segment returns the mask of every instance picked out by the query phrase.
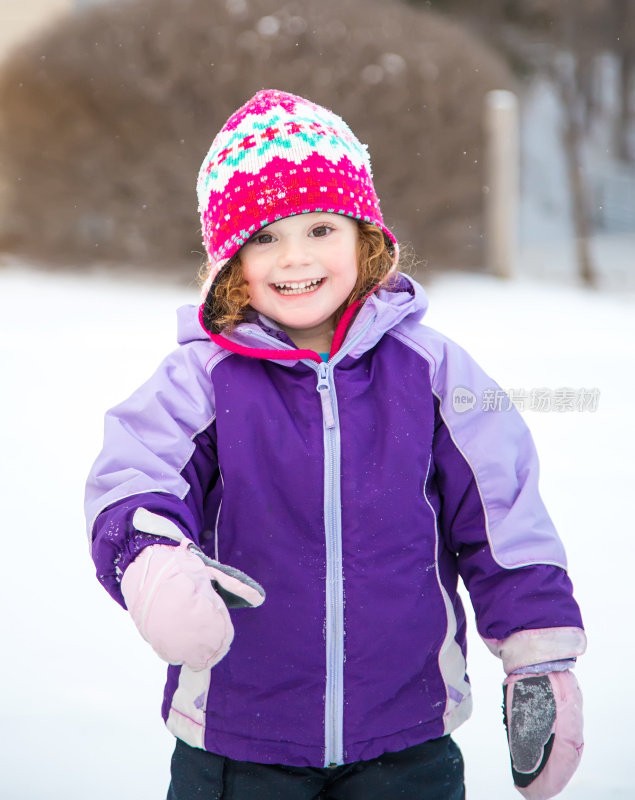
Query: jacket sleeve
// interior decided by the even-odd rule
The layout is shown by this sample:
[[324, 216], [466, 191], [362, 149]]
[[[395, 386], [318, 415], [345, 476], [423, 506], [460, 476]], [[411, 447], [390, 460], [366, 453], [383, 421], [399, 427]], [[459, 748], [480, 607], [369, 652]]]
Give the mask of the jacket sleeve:
[[199, 544], [204, 522], [204, 507], [217, 482], [218, 474], [215, 440], [215, 409], [213, 387], [206, 367], [210, 354], [203, 343], [193, 343], [180, 348], [166, 358], [152, 377], [129, 398], [106, 413], [103, 448], [92, 468], [86, 485], [85, 506], [89, 541], [99, 580], [113, 597], [125, 607], [120, 588], [121, 576], [131, 562], [148, 544], [173, 543], [172, 527], [161, 524], [166, 519], [177, 525], [182, 534]]
[[441, 497], [440, 534], [449, 550], [457, 555], [459, 570], [475, 609], [478, 631], [492, 652], [501, 658], [508, 673], [519, 667], [580, 655], [587, 646], [581, 618], [567, 572], [564, 548], [541, 499], [538, 488], [539, 468], [535, 446], [526, 424], [505, 393], [480, 368], [465, 351], [435, 332], [430, 350], [435, 413], [433, 460], [438, 489]]

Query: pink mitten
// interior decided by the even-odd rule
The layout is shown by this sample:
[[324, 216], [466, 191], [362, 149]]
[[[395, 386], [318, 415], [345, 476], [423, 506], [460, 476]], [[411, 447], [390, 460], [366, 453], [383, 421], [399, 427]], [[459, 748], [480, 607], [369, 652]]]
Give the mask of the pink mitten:
[[141, 634], [161, 658], [172, 664], [185, 664], [195, 671], [211, 667], [226, 656], [235, 632], [226, 606], [259, 606], [264, 600], [264, 593], [261, 587], [241, 572], [225, 566], [208, 558], [191, 542], [184, 540], [177, 546], [157, 544], [146, 547], [124, 572], [121, 583], [121, 589], [129, 611]]
[[516, 787], [527, 800], [547, 800], [562, 791], [576, 770], [582, 755], [583, 739], [582, 696], [576, 679], [570, 670], [526, 675], [513, 673], [504, 682], [504, 721], [506, 726], [511, 759], [513, 779]]

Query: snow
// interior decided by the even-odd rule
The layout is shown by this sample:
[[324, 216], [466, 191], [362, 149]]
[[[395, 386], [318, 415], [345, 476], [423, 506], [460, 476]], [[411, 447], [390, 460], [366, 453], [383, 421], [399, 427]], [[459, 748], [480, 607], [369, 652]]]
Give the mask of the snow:
[[[4, 659], [0, 663], [3, 745], [0, 749], [0, 794], [8, 800], [110, 800], [111, 796], [149, 800], [165, 796], [173, 741], [159, 717], [165, 668], [137, 633], [130, 619], [97, 584], [85, 541], [82, 507], [84, 478], [100, 446], [103, 411], [129, 394], [174, 345], [174, 308], [196, 300], [196, 290], [145, 279], [43, 272], [16, 264], [0, 268], [0, 343], [2, 382], [0, 427], [3, 542], [0, 599]], [[505, 282], [485, 276], [449, 275], [431, 282], [428, 323], [460, 342], [505, 389], [541, 387], [599, 388], [597, 411], [523, 412], [534, 434], [542, 465], [540, 488], [568, 550], [570, 569], [589, 635], [589, 650], [575, 669], [585, 695], [586, 751], [579, 771], [561, 797], [565, 800], [625, 800], [635, 795], [629, 750], [635, 703], [628, 681], [634, 657], [630, 623], [633, 612], [629, 569], [635, 557], [630, 508], [632, 479], [635, 318], [633, 293], [606, 288], [599, 292], [579, 288], [570, 280], [547, 283], [528, 276]], [[472, 718], [455, 734], [464, 754], [470, 800], [509, 800], [520, 797], [512, 787], [502, 720], [501, 666], [471, 628], [469, 665], [476, 707]]]

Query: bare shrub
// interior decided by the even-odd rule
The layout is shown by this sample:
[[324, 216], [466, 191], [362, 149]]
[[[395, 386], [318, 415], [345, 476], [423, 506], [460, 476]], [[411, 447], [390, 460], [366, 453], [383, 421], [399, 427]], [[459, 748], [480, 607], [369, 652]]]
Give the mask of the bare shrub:
[[359, 0], [134, 0], [108, 3], [74, 14], [17, 50], [6, 60], [0, 75], [0, 172], [5, 213], [0, 224], [0, 247], [50, 259], [80, 262], [97, 258], [180, 269], [189, 276], [202, 251], [194, 188], [197, 169], [215, 133], [231, 112], [260, 88], [277, 88], [306, 96], [340, 113], [370, 149], [385, 221], [432, 266], [476, 264], [480, 250], [482, 99], [486, 90], [510, 86], [512, 80], [504, 64], [473, 36], [454, 23], [395, 1]]

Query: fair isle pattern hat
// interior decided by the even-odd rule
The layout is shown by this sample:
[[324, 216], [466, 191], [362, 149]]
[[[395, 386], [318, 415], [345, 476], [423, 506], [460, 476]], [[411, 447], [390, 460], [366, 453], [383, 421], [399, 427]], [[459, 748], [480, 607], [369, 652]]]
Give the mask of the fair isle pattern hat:
[[301, 97], [275, 90], [262, 90], [232, 115], [215, 138], [201, 166], [197, 183], [197, 191], [204, 243], [209, 256], [211, 268], [204, 292], [208, 289], [222, 267], [254, 233], [276, 220], [296, 214], [321, 211], [340, 214], [371, 223], [382, 229], [392, 244], [396, 260], [398, 252], [396, 238], [384, 224], [372, 179], [371, 165], [366, 146], [362, 145], [345, 122], [334, 113]]

